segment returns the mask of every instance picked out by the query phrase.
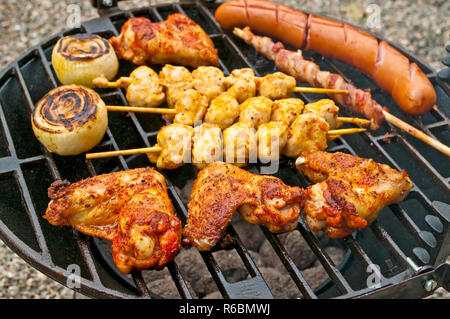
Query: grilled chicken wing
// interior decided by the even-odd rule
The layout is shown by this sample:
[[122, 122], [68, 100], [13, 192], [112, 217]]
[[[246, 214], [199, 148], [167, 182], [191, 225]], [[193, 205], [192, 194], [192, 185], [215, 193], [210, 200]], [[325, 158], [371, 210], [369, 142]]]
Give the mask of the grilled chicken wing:
[[294, 77], [285, 74], [281, 72], [274, 72], [276, 73], [268, 74], [261, 78], [256, 78], [257, 90], [258, 96], [264, 96], [274, 100], [280, 99], [287, 98], [293, 93], [296, 86], [296, 81]]
[[126, 204], [121, 207], [118, 222], [118, 233], [113, 242], [113, 259], [116, 265], [121, 272], [126, 274], [135, 269], [161, 268], [170, 261], [174, 259], [181, 247], [181, 240], [182, 226], [180, 221], [175, 215], [169, 198], [164, 180], [155, 181], [155, 183], [150, 187], [138, 193], [129, 200]]
[[271, 232], [289, 231], [296, 227], [302, 203], [304, 199], [304, 191], [297, 187], [289, 187], [276, 177], [252, 174], [233, 165], [221, 162], [217, 162], [209, 165], [198, 174], [193, 186], [188, 206], [189, 212], [186, 226], [183, 231], [183, 244], [196, 246], [201, 251], [209, 250], [216, 245], [224, 233], [226, 228], [229, 223], [234, 212], [238, 209], [246, 220], [252, 223], [267, 226]]
[[225, 77], [223, 73], [219, 68], [208, 66], [202, 66], [192, 71], [193, 81], [193, 88], [207, 97], [208, 101], [209, 102], [219, 95], [225, 91], [225, 87], [224, 83]]
[[113, 37], [108, 39], [118, 54], [118, 58], [128, 60], [137, 65], [152, 64], [162, 64], [171, 63], [197, 67], [203, 65], [211, 65], [218, 66], [218, 57], [217, 52], [212, 41], [200, 26], [192, 20], [181, 13], [170, 14], [166, 21], [158, 22], [152, 22], [144, 17], [131, 18], [124, 24], [118, 37]]
[[57, 181], [52, 184], [47, 192], [51, 200], [45, 213], [44, 218], [51, 224], [55, 226], [71, 226], [76, 229], [85, 234], [110, 240], [116, 235], [117, 229], [117, 222], [119, 210], [131, 197], [143, 190], [152, 186], [155, 179], [160, 179], [163, 177], [151, 168], [141, 168], [132, 170], [96, 176], [79, 181], [71, 184], [66, 181]]
[[316, 183], [307, 189], [308, 198], [305, 204], [304, 219], [312, 231], [323, 231], [329, 236], [333, 238], [345, 237], [357, 229], [361, 229], [374, 220], [385, 206], [399, 202], [404, 199], [413, 186], [406, 172], [399, 172], [384, 164], [377, 163], [370, 159], [365, 159], [342, 153], [331, 153], [316, 151], [302, 154], [296, 161], [296, 165], [311, 181]]
[[56, 181], [50, 187], [48, 192], [51, 199], [44, 217], [51, 224], [57, 226], [70, 226], [85, 234], [113, 241], [113, 258], [120, 271], [127, 274], [134, 269], [160, 268], [175, 257], [180, 248], [181, 242], [181, 223], [174, 213], [167, 192], [164, 177], [156, 171], [148, 167], [100, 175], [71, 184], [63, 181]]

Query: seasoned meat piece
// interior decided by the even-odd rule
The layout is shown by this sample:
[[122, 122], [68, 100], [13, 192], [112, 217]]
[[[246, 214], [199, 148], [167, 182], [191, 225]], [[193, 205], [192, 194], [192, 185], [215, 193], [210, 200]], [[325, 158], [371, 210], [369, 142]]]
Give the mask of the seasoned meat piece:
[[205, 113], [208, 107], [208, 100], [204, 95], [193, 89], [188, 89], [180, 94], [178, 100], [175, 105], [175, 109], [179, 112], [175, 115], [173, 122], [188, 125], [193, 126], [196, 121], [202, 120]]
[[240, 106], [240, 112], [239, 121], [248, 123], [252, 124], [257, 129], [261, 124], [269, 122], [271, 117], [272, 108], [273, 102], [269, 98], [261, 96], [249, 98], [243, 102]]
[[305, 113], [298, 115], [288, 130], [288, 140], [286, 145], [282, 152], [283, 155], [290, 157], [296, 157], [303, 152], [317, 150], [325, 150], [327, 147], [327, 133], [329, 129], [329, 125], [324, 119], [313, 113]]
[[221, 94], [212, 100], [210, 105], [205, 115], [204, 120], [207, 123], [214, 124], [218, 125], [221, 129], [225, 129], [232, 125], [237, 118], [239, 117], [240, 111], [239, 103], [237, 101], [230, 93], [226, 92]]
[[285, 74], [281, 72], [274, 72], [276, 73], [268, 74], [264, 77], [256, 79], [257, 89], [257, 96], [264, 96], [274, 100], [289, 98], [294, 91], [296, 87], [296, 81], [294, 77]]
[[219, 68], [208, 66], [202, 66], [192, 71], [193, 81], [193, 88], [207, 97], [208, 101], [209, 102], [219, 95], [225, 91], [225, 85], [224, 83], [225, 77], [223, 73]]
[[197, 168], [201, 169], [205, 167], [209, 164], [222, 159], [222, 131], [219, 126], [214, 124], [204, 123], [194, 128], [193, 142], [192, 153], [192, 162]]
[[304, 105], [304, 103], [301, 99], [297, 98], [287, 98], [285, 99], [281, 99], [274, 101], [272, 109], [271, 121], [281, 121], [288, 125], [288, 126], [292, 124], [296, 117], [302, 113]]
[[170, 63], [190, 66], [195, 68], [204, 65], [209, 65], [218, 66], [218, 57], [217, 52], [212, 41], [202, 28], [192, 20], [184, 15], [179, 13], [175, 13], [168, 16], [167, 20], [160, 22], [152, 22], [148, 19], [142, 17], [132, 18], [128, 19], [122, 27], [121, 32], [119, 36], [110, 38], [109, 41], [115, 49], [119, 58], [128, 60], [137, 65], [152, 64], [165, 64]]

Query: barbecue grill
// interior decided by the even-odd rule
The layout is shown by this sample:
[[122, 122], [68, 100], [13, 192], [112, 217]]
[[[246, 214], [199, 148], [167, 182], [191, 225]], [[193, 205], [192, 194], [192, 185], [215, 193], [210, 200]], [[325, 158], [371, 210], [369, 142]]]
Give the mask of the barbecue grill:
[[[74, 264], [80, 266], [81, 278], [80, 285], [75, 290], [90, 297], [111, 298], [156, 298], [160, 297], [148, 288], [140, 271], [134, 271], [130, 278], [119, 273], [101, 242], [67, 228], [55, 228], [42, 218], [48, 203], [46, 189], [54, 179], [79, 180], [93, 175], [149, 165], [145, 155], [89, 160], [85, 160], [83, 155], [72, 157], [62, 157], [48, 152], [33, 135], [29, 118], [36, 102], [50, 90], [59, 85], [51, 64], [51, 50], [60, 37], [78, 33], [93, 33], [108, 38], [119, 33], [121, 27], [128, 18], [143, 16], [155, 21], [163, 21], [170, 13], [181, 12], [196, 21], [210, 36], [218, 50], [221, 67], [226, 75], [235, 68], [252, 67], [259, 76], [276, 71], [274, 64], [227, 31], [223, 31], [213, 18], [218, 4], [195, 1], [158, 5], [126, 11], [118, 10], [117, 1], [92, 1], [99, 9], [100, 17], [83, 23], [80, 27], [59, 33], [26, 52], [0, 74], [0, 188], [0, 237], [15, 252], [33, 266], [58, 282], [67, 285], [72, 278], [68, 266]], [[448, 203], [450, 192], [450, 165], [447, 157], [423, 143], [403, 134], [386, 122], [378, 130], [342, 137], [330, 142], [329, 152], [339, 151], [373, 159], [397, 169], [406, 169], [415, 187], [402, 203], [388, 206], [369, 227], [337, 242], [347, 250], [346, 259], [339, 265], [335, 265], [316, 235], [300, 222], [297, 228], [328, 274], [330, 278], [316, 289], [311, 288], [277, 236], [260, 227], [280, 259], [303, 298], [404, 297], [420, 298], [431, 294], [439, 285], [449, 290], [449, 265], [444, 263], [450, 252], [450, 207]], [[405, 115], [398, 109], [390, 96], [377, 87], [375, 83], [354, 68], [311, 52], [305, 52], [305, 57], [316, 61], [322, 69], [338, 73], [361, 88], [370, 88], [375, 99], [395, 115], [448, 145], [450, 141], [449, 124], [450, 86], [442, 82], [429, 66], [397, 45], [393, 45], [426, 73], [436, 89], [438, 108], [418, 118]], [[212, 251], [199, 254], [224, 298], [272, 298], [273, 294], [236, 229], [231, 225], [227, 230], [227, 238], [233, 239], [227, 246], [214, 248], [235, 250], [250, 275], [248, 279], [231, 283], [227, 279]], [[142, 147], [149, 147], [155, 143], [157, 132], [165, 123], [159, 115], [109, 114], [109, 127], [103, 140], [93, 151], [103, 151]], [[178, 215], [184, 224], [187, 215], [185, 186], [196, 177], [197, 171], [193, 165], [186, 165], [174, 171], [165, 171], [169, 194]], [[308, 186], [309, 182], [295, 168], [291, 160], [281, 159], [278, 176], [291, 185]], [[186, 280], [175, 261], [167, 266], [181, 298], [193, 298]], [[123, 89], [99, 89], [102, 99], [108, 104], [127, 104]], [[373, 264], [380, 266], [380, 285], [368, 288], [366, 280], [370, 274], [367, 267]], [[135, 66], [122, 60], [118, 76], [127, 76]], [[295, 94], [309, 103], [325, 96], [319, 94], [309, 95]], [[259, 173], [260, 164], [253, 164], [247, 169]]]

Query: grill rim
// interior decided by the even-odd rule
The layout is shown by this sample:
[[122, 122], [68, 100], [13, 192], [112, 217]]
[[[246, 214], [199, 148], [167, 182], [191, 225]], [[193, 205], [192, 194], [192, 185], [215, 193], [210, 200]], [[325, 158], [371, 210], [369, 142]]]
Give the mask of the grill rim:
[[[144, 282], [140, 273], [134, 273], [133, 278], [139, 289], [140, 296], [129, 295], [106, 287], [100, 281], [96, 267], [92, 260], [93, 256], [89, 246], [89, 241], [86, 236], [73, 230], [79, 248], [83, 256], [83, 260], [88, 268], [92, 276], [92, 280], [81, 279], [81, 288], [75, 290], [92, 297], [133, 298], [143, 298], [156, 297], [147, 288], [142, 286]], [[66, 286], [67, 279], [64, 274], [66, 270], [54, 265], [48, 255], [48, 250], [45, 246], [41, 247], [41, 240], [45, 243], [45, 239], [39, 238], [39, 234], [35, 233], [39, 245], [42, 251], [40, 253], [31, 248], [20, 239], [0, 220], [0, 236], [7, 246], [35, 268], [46, 274], [52, 274], [51, 278]], [[24, 98], [28, 104], [34, 106], [28, 92], [28, 87], [24, 81], [19, 62], [25, 64], [35, 56], [39, 60], [48, 76], [52, 85], [56, 86], [57, 84], [49, 68], [50, 64], [47, 60], [43, 48], [54, 40], [66, 34], [73, 34], [73, 30], [78, 30], [78, 28], [68, 30], [64, 30], [47, 38], [22, 54], [14, 61], [7, 66], [0, 74], [0, 84], [2, 88], [9, 77], [14, 77], [18, 82]], [[200, 10], [202, 16], [209, 14], [208, 7], [217, 7], [219, 3], [209, 4], [201, 3], [198, 1], [187, 1], [179, 3], [160, 4], [152, 6], [108, 13], [98, 18], [83, 22], [80, 28], [86, 30], [86, 24], [107, 18], [112, 25], [111, 17], [120, 15], [133, 16], [137, 11], [144, 10], [148, 12], [157, 13], [157, 9], [170, 7], [171, 11], [176, 12], [183, 12], [182, 6], [194, 6]], [[14, 143], [11, 136], [11, 129], [8, 127], [5, 115], [2, 106], [0, 112], [1, 122], [11, 158], [16, 157], [18, 165], [18, 169], [9, 171], [14, 172], [22, 172], [20, 165], [26, 162], [42, 161], [49, 162], [53, 162], [53, 165], [49, 165], [49, 170], [55, 178], [60, 174], [52, 169], [57, 168], [52, 155], [41, 146], [43, 155], [39, 155], [34, 158], [18, 159], [14, 150]], [[400, 47], [400, 51], [408, 56], [412, 60], [419, 64], [422, 69], [424, 65], [430, 72], [426, 72], [428, 78], [435, 80], [438, 86], [442, 88], [447, 95], [450, 95], [447, 87], [441, 85], [441, 81], [437, 79], [436, 72], [424, 62], [407, 51]], [[249, 67], [253, 67], [242, 53], [235, 43], [230, 38], [218, 25], [216, 21], [212, 19], [211, 21], [216, 25], [219, 31], [218, 36], [231, 45]], [[181, 295], [187, 298], [191, 297], [185, 283], [181, 275], [181, 285], [179, 280], [174, 280], [174, 282], [182, 287], [177, 287]], [[382, 147], [378, 145], [377, 151], [381, 150], [383, 158], [387, 158], [390, 163], [396, 163]], [[411, 145], [398, 133], [393, 135], [413, 150], [416, 149]], [[110, 141], [116, 149], [117, 145], [109, 128], [107, 134]], [[173, 277], [177, 277], [179, 272], [175, 263], [173, 263], [171, 273]], [[148, 145], [148, 134], [143, 130], [140, 135], [144, 143]], [[403, 275], [410, 275], [409, 280], [415, 274], [408, 269], [406, 271], [394, 276]], [[344, 144], [337, 148], [341, 148], [353, 151], [353, 148], [343, 140]], [[423, 199], [430, 200], [423, 194], [418, 187], [414, 186], [415, 191], [420, 193]], [[438, 110], [438, 114], [442, 117], [448, 126], [448, 118]], [[89, 170], [95, 170], [91, 162], [85, 162]], [[228, 294], [227, 288], [223, 288], [224, 292], [218, 287], [225, 298]], [[338, 297], [357, 297], [350, 293], [341, 295]], [[173, 186], [169, 186], [170, 192], [173, 192], [172, 196], [177, 193]], [[125, 102], [123, 92], [119, 90], [118, 95]], [[423, 126], [421, 122], [412, 118], [413, 122], [417, 122], [430, 133], [427, 128]], [[434, 168], [424, 157], [423, 159], [429, 168]], [[119, 161], [126, 166], [126, 161], [121, 157]], [[399, 49], [399, 46], [388, 41], [387, 42], [395, 47]], [[362, 290], [357, 290], [358, 296], [362, 296]], [[379, 230], [383, 230], [377, 223], [375, 228]], [[103, 292], [99, 291], [97, 285], [102, 286]], [[209, 259], [210, 257], [207, 253], [203, 259]], [[132, 122], [139, 123], [135, 116]], [[37, 224], [38, 229], [42, 232], [41, 225]], [[307, 101], [311, 99], [302, 96], [303, 99]], [[29, 191], [24, 180], [25, 190]], [[276, 239], [276, 235], [268, 234], [272, 237]], [[315, 294], [306, 294], [314, 298]], [[438, 172], [435, 172], [437, 176], [442, 178]], [[33, 206], [33, 201], [29, 200], [32, 208]], [[383, 38], [373, 35], [379, 40]], [[39, 262], [37, 259], [44, 258]], [[320, 256], [326, 259], [321, 253]], [[303, 231], [299, 227], [298, 231]], [[385, 285], [390, 285], [387, 281]], [[234, 229], [230, 229], [235, 233]], [[265, 228], [261, 228], [266, 232]], [[44, 263], [48, 261], [48, 265]], [[350, 292], [353, 291], [350, 287]]]

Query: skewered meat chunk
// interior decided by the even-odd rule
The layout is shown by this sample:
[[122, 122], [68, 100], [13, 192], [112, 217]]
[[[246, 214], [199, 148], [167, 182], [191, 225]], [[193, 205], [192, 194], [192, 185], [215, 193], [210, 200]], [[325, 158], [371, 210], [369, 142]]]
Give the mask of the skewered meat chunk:
[[228, 92], [233, 96], [234, 96], [239, 103], [242, 103], [249, 98], [256, 96], [256, 89], [255, 74], [251, 68], [244, 68], [242, 69], [236, 69], [231, 72], [230, 76], [225, 79], [225, 85], [228, 89]]
[[330, 129], [338, 128], [339, 125], [337, 120], [339, 109], [332, 100], [328, 99], [322, 99], [315, 102], [311, 103], [305, 105], [304, 110], [304, 114], [309, 112], [314, 113], [318, 115], [327, 121], [330, 126]]
[[182, 124], [175, 123], [162, 127], [159, 131], [157, 137], [157, 145], [163, 149], [160, 153], [150, 153], [147, 155], [151, 163], [156, 163], [157, 168], [162, 169], [175, 169], [181, 166], [185, 163], [191, 161], [191, 148], [193, 132], [193, 127]]
[[193, 88], [207, 97], [209, 103], [211, 101], [217, 96], [225, 91], [225, 85], [224, 83], [225, 77], [223, 73], [219, 68], [208, 66], [202, 66], [192, 71], [193, 81]]
[[261, 124], [269, 122], [271, 117], [272, 108], [273, 102], [269, 98], [261, 96], [249, 98], [243, 102], [240, 106], [240, 112], [239, 121], [248, 123], [252, 124], [257, 129]]
[[179, 112], [175, 115], [173, 122], [188, 125], [193, 126], [196, 121], [202, 120], [203, 117], [208, 107], [208, 100], [204, 95], [193, 89], [188, 89], [180, 94], [178, 100], [175, 105], [175, 109]]
[[331, 98], [349, 109], [350, 111], [362, 114], [371, 120], [371, 129], [377, 129], [384, 119], [383, 112], [383, 107], [373, 100], [370, 92], [356, 88], [353, 84], [347, 83], [343, 77], [338, 74], [320, 70], [320, 68], [316, 63], [304, 59], [303, 55], [301, 50], [293, 51], [286, 50], [281, 42], [274, 43], [272, 39], [266, 37], [258, 36], [252, 33], [249, 27], [245, 27], [242, 31], [242, 34], [235, 33], [247, 43], [251, 45], [260, 53], [264, 55], [269, 59], [275, 62], [278, 69], [294, 77], [300, 82], [307, 82], [313, 87], [348, 90], [350, 94], [328, 94]]
[[304, 103], [301, 99], [297, 98], [288, 98], [284, 99], [281, 99], [274, 101], [272, 109], [271, 121], [281, 121], [288, 125], [289, 127], [292, 123], [298, 115], [302, 113], [304, 105]]
[[240, 109], [238, 101], [228, 92], [224, 92], [212, 100], [210, 105], [206, 113], [204, 118], [205, 122], [218, 125], [221, 129], [225, 129], [232, 125], [237, 118], [238, 118], [240, 113]]
[[180, 220], [175, 216], [167, 191], [164, 179], [154, 183], [151, 188], [146, 189], [133, 196], [120, 210], [118, 224], [118, 234], [113, 241], [113, 259], [116, 265], [121, 272], [127, 274], [136, 269], [147, 269], [151, 267], [156, 269], [160, 269], [170, 261], [174, 259], [181, 247], [181, 240], [182, 226]]
[[257, 140], [255, 128], [250, 123], [238, 122], [223, 131], [223, 148], [224, 158], [227, 163], [232, 163], [240, 167], [245, 166], [251, 158], [252, 162], [256, 162], [257, 156]]
[[214, 124], [204, 123], [194, 128], [193, 139], [192, 158], [192, 162], [197, 168], [201, 169], [205, 167], [209, 164], [222, 159], [222, 131], [219, 126]]
[[304, 191], [298, 187], [289, 187], [276, 177], [252, 174], [244, 170], [223, 162], [217, 162], [209, 165], [199, 173], [194, 183], [188, 205], [189, 212], [186, 226], [183, 231], [183, 243], [187, 245], [193, 245], [202, 251], [210, 250], [221, 238], [234, 212], [238, 209], [247, 221], [268, 227], [270, 231], [275, 232], [289, 231], [296, 227], [302, 203], [304, 199]]
[[109, 240], [113, 239], [117, 232], [117, 223], [119, 210], [132, 196], [153, 185], [155, 179], [159, 180], [163, 177], [157, 172], [150, 168], [140, 168], [137, 169], [101, 175], [79, 181], [71, 184], [67, 181], [56, 181], [49, 187], [48, 194], [51, 200], [45, 213], [44, 218], [51, 224], [55, 226], [70, 226], [85, 234]]
[[131, 73], [129, 77], [119, 78], [119, 80], [111, 83], [106, 77], [102, 76], [95, 78], [92, 82], [93, 86], [101, 88], [118, 87], [123, 87], [127, 89], [126, 98], [130, 105], [142, 107], [157, 107], [164, 102], [165, 95], [157, 73], [147, 66], [140, 66]]
[[164, 64], [171, 63], [196, 67], [203, 65], [211, 65], [218, 66], [218, 57], [217, 52], [212, 41], [200, 26], [184, 15], [179, 13], [169, 15], [167, 20], [160, 22], [152, 22], [148, 19], [142, 17], [132, 18], [128, 19], [123, 26], [119, 36], [110, 38], [109, 41], [117, 52], [119, 58], [128, 60], [137, 65], [152, 64]]
[[287, 98], [293, 93], [296, 86], [296, 81], [294, 77], [285, 74], [281, 72], [276, 72], [257, 79], [257, 95], [267, 97], [273, 100]]
[[270, 121], [272, 122], [265, 123], [259, 126], [257, 132], [258, 154], [258, 158], [264, 163], [271, 161], [279, 160], [281, 150], [284, 148], [287, 142], [287, 137], [288, 125], [280, 121]]
[[282, 151], [282, 154], [288, 157], [298, 157], [302, 152], [317, 150], [325, 150], [327, 147], [327, 133], [329, 129], [329, 124], [324, 119], [313, 113], [305, 113], [298, 115], [288, 130], [288, 140], [285, 147]]
[[297, 168], [305, 174], [312, 182], [316, 183], [307, 189], [308, 198], [305, 204], [304, 219], [312, 231], [323, 231], [329, 236], [333, 238], [345, 237], [354, 231], [365, 227], [374, 220], [385, 206], [402, 201], [407, 195], [413, 186], [406, 172], [399, 172], [384, 164], [379, 164], [370, 159], [365, 159], [342, 153], [330, 153], [318, 151], [302, 153], [296, 162]]

